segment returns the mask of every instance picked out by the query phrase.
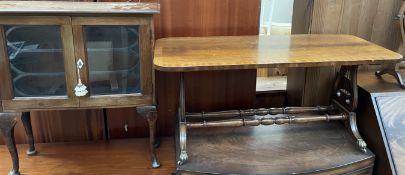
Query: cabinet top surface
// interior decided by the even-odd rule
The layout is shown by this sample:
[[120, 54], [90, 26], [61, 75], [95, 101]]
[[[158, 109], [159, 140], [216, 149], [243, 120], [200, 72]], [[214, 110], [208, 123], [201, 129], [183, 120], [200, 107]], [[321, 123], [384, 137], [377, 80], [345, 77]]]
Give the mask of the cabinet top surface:
[[276, 36], [232, 36], [210, 37], [184, 37], [159, 39], [156, 43], [154, 59], [154, 66], [156, 70], [178, 72], [213, 70], [242, 69], [270, 68], [281, 67], [309, 67], [368, 64], [393, 63], [399, 62], [403, 57], [399, 54], [360, 38], [349, 35], [318, 35], [308, 34], [306, 35]]
[[16, 13], [25, 14], [77, 14], [87, 14], [85, 13], [94, 14], [150, 14], [159, 13], [160, 9], [160, 5], [157, 3], [144, 3], [122, 2], [77, 2], [55, 1], [0, 1], [0, 14]]

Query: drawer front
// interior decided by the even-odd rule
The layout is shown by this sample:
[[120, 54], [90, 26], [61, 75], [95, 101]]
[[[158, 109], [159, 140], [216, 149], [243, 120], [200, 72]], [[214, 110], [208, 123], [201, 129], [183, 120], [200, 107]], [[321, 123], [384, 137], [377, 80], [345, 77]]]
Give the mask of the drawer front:
[[396, 174], [405, 174], [405, 105], [404, 107], [405, 101], [405, 96], [397, 96], [395, 97], [376, 97], [376, 101], [379, 109], [380, 117], [380, 121], [383, 127], [385, 134], [386, 140], [389, 145], [385, 147], [390, 155], [390, 161], [393, 166], [393, 172], [396, 172]]

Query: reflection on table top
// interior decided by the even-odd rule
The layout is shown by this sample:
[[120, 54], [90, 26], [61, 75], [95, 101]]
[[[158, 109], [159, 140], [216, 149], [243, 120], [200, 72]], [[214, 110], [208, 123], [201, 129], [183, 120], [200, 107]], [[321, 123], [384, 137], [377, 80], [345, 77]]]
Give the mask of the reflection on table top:
[[349, 35], [294, 35], [290, 36], [231, 36], [209, 37], [189, 37], [167, 38], [161, 39], [156, 42], [154, 64], [155, 68], [162, 71], [184, 72], [191, 71], [216, 70], [239, 69], [271, 68], [278, 67], [313, 67], [326, 66], [349, 65], [392, 63], [399, 62], [402, 56], [399, 54], [367, 41], [357, 37]]

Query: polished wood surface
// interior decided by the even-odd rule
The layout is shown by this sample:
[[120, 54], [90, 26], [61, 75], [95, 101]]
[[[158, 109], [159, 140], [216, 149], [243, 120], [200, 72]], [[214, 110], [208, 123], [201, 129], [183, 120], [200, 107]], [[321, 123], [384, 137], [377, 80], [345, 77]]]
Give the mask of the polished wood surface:
[[159, 13], [159, 3], [118, 3], [106, 2], [102, 3], [88, 2], [64, 2], [24, 1], [0, 1], [0, 13], [4, 13], [11, 14], [9, 13], [40, 14], [50, 13], [57, 14], [80, 14], [84, 13], [99, 14], [136, 14], [143, 13], [141, 14], [149, 13], [147, 14]]
[[[174, 142], [172, 138], [162, 138], [160, 147], [157, 151], [163, 167], [156, 169], [149, 168], [149, 156], [148, 139], [139, 139], [117, 140], [106, 142], [102, 141], [98, 142], [55, 143], [51, 144], [37, 144], [36, 146], [40, 152], [38, 156], [29, 157], [22, 151], [18, 154], [25, 161], [21, 161], [21, 170], [24, 174], [31, 175], [56, 174], [61, 175], [83, 174], [96, 175], [131, 175], [135, 174], [144, 175], [168, 175], [175, 171], [174, 148]], [[9, 154], [5, 146], [0, 146], [0, 174], [6, 174], [11, 166], [10, 162]], [[28, 145], [18, 145], [19, 150], [25, 150]]]
[[[113, 108], [109, 109], [106, 109], [106, 115], [108, 126], [108, 133], [109, 139], [113, 139], [133, 137], [146, 137], [149, 135], [147, 121], [145, 120], [137, 113], [135, 108]], [[160, 131], [161, 129], [157, 130]]]
[[323, 66], [354, 65], [374, 63], [394, 63], [399, 62], [402, 56], [399, 54], [354, 36], [346, 35], [293, 35], [291, 36], [251, 36], [217, 37], [195, 37], [159, 39], [156, 43], [154, 65], [155, 68], [162, 71], [176, 71], [180, 72], [189, 71], [215, 70], [234, 69], [250, 69], [263, 68], [286, 67], [318, 67]]
[[[261, 1], [257, 0], [190, 0], [136, 0], [135, 2], [159, 2], [160, 6], [160, 14], [155, 15], [154, 21], [155, 27], [155, 38], [188, 36], [216, 36], [251, 35], [258, 34], [259, 28], [260, 9]], [[96, 0], [99, 2], [126, 2], [129, 0]]]
[[369, 151], [365, 154], [358, 150], [347, 129], [339, 122], [321, 123], [304, 124], [296, 125], [285, 125], [270, 127], [216, 128], [210, 128], [192, 129], [187, 133], [188, 137], [187, 146], [189, 155], [189, 159], [184, 165], [178, 166], [179, 174], [189, 174], [186, 172], [192, 172], [226, 174], [298, 174], [302, 173], [315, 174], [354, 174], [358, 170], [366, 170], [367, 174], [371, 174], [371, 169], [373, 165], [374, 155]]
[[253, 35], [258, 34], [259, 30], [260, 8], [261, 0], [190, 0], [160, 0], [161, 12], [155, 17], [155, 35], [156, 39], [167, 37], [194, 36], [219, 36], [242, 35]]

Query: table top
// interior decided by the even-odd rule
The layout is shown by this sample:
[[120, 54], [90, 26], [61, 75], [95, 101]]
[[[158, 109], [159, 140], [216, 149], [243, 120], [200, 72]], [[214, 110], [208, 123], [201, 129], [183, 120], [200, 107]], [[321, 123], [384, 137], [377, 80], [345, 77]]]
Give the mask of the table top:
[[96, 14], [149, 14], [159, 13], [160, 7], [158, 3], [144, 3], [122, 2], [78, 2], [48, 1], [0, 1], [0, 14], [18, 13], [21, 14], [48, 14], [46, 13], [55, 14], [81, 14], [85, 13]]
[[310, 67], [371, 64], [392, 63], [397, 63], [402, 59], [402, 55], [355, 36], [347, 35], [319, 35], [308, 34], [304, 35], [278, 36], [231, 36], [209, 37], [180, 37], [159, 39], [156, 42], [154, 58], [154, 68], [161, 71], [176, 72], [201, 71], [212, 70], [245, 69], [288, 67]]

